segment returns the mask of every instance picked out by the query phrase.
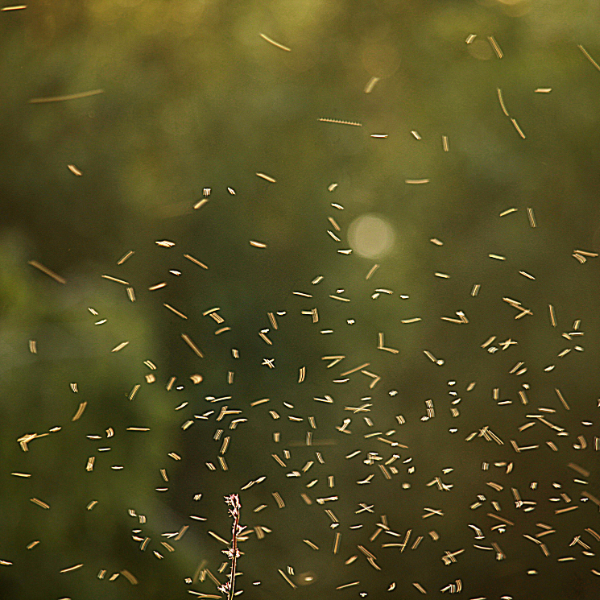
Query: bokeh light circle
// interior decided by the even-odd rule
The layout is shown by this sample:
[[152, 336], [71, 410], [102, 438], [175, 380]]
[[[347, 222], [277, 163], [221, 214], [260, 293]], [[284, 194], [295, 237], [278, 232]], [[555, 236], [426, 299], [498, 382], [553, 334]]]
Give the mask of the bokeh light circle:
[[366, 258], [380, 258], [386, 255], [392, 250], [395, 240], [395, 232], [394, 228], [386, 217], [375, 213], [368, 213], [358, 217], [351, 223], [348, 234], [350, 246], [358, 254]]

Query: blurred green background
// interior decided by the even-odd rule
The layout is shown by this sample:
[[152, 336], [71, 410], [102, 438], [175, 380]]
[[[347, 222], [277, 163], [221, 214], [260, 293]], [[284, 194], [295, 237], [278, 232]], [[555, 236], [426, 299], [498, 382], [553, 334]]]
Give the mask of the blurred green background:
[[[209, 531], [229, 540], [231, 522], [222, 496], [241, 492], [242, 522], [250, 527], [237, 584], [247, 598], [418, 598], [417, 582], [434, 598], [459, 590], [467, 598], [597, 599], [600, 543], [585, 528], [600, 530], [598, 502], [598, 258], [572, 252], [600, 249], [599, 71], [578, 45], [599, 61], [598, 3], [581, 0], [370, 0], [179, 0], [92, 0], [81, 2], [58, 0], [0, 12], [0, 190], [1, 528], [0, 597], [5, 599], [178, 598], [217, 593], [207, 569], [223, 583], [223, 546]], [[487, 425], [504, 441], [464, 440]], [[534, 313], [519, 319], [503, 297], [515, 298]], [[65, 278], [64, 286], [32, 267], [35, 260]], [[22, 448], [16, 439], [62, 427]], [[539, 522], [556, 530], [536, 543], [526, 538], [544, 531]], [[397, 354], [377, 349], [380, 331]], [[205, 356], [200, 359], [181, 338], [185, 333]], [[442, 321], [464, 310], [468, 324]], [[445, 552], [462, 550], [455, 563], [444, 565]], [[441, 509], [445, 515], [425, 518], [424, 507]], [[322, 356], [346, 356], [330, 369]], [[410, 529], [406, 551], [381, 544], [403, 542]], [[368, 214], [380, 230], [359, 227]], [[510, 442], [540, 447], [517, 453]], [[427, 359], [424, 349], [445, 361], [440, 367]], [[82, 401], [88, 403], [80, 420], [71, 421]], [[367, 373], [342, 374], [368, 362]], [[557, 328], [550, 323], [548, 304], [555, 306]], [[203, 313], [216, 306], [223, 323]], [[426, 400], [433, 400], [436, 415], [428, 419]], [[519, 505], [511, 488], [534, 504]], [[278, 508], [272, 493], [282, 494], [286, 507]], [[540, 414], [562, 429], [552, 429], [539, 421]], [[514, 523], [504, 528], [488, 512]], [[348, 417], [351, 435], [337, 430]], [[561, 404], [554, 388], [560, 389], [571, 410]], [[375, 568], [358, 544], [376, 556]], [[441, 492], [434, 478], [454, 487]], [[477, 541], [471, 523], [487, 536]], [[261, 33], [290, 49], [275, 47]]]

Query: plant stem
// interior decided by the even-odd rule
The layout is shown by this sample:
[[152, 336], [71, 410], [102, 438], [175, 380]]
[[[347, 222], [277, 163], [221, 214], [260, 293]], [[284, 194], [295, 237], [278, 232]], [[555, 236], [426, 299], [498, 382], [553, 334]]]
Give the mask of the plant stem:
[[237, 545], [237, 537], [239, 522], [239, 510], [235, 510], [233, 513], [232, 540], [232, 561], [230, 577], [230, 587], [229, 591], [228, 600], [233, 600], [235, 588], [236, 567], [238, 550]]

